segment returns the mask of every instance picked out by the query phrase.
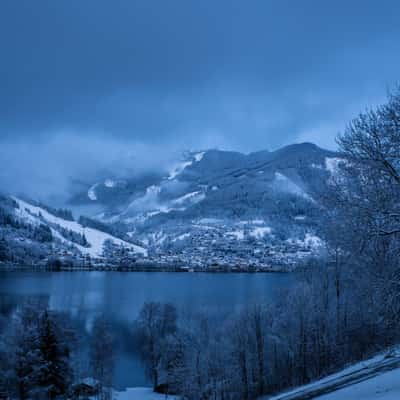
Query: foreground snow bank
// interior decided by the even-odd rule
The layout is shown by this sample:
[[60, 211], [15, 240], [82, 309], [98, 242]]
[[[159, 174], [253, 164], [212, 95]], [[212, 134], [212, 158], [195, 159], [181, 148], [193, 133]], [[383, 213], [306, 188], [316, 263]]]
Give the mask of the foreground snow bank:
[[318, 397], [321, 400], [360, 400], [358, 399], [367, 400], [400, 400], [400, 368], [397, 369], [383, 373], [375, 377], [336, 391], [329, 394]]
[[167, 400], [165, 399], [172, 400], [177, 400], [175, 396], [167, 396], [162, 394], [154, 393], [151, 388], [143, 387], [136, 387], [134, 388], [128, 388], [122, 392], [113, 392], [113, 400]]
[[[261, 400], [289, 400], [322, 399], [334, 400], [343, 399], [378, 399], [385, 400], [400, 399], [400, 348], [396, 348], [389, 351], [379, 354], [374, 357], [348, 367], [336, 373], [319, 380], [272, 397], [265, 397]], [[369, 397], [363, 395], [366, 393]], [[384, 395], [390, 397], [381, 397]]]

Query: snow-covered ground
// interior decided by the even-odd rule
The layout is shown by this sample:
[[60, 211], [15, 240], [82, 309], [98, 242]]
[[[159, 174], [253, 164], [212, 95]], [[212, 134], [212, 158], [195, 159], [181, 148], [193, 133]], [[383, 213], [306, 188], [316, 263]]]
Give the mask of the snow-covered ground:
[[[308, 399], [331, 400], [400, 400], [400, 365], [396, 368], [396, 362], [400, 364], [400, 352], [398, 351], [393, 353], [391, 357], [385, 357], [385, 354], [381, 354], [368, 360], [356, 364], [337, 373], [326, 377], [320, 380], [274, 397], [265, 397], [259, 400], [304, 400]], [[154, 393], [151, 388], [139, 387], [137, 388], [129, 388], [122, 392], [113, 392], [113, 400], [177, 400], [176, 396], [167, 396], [160, 394]], [[329, 391], [329, 384], [339, 385], [343, 384], [344, 387], [326, 394], [313, 394], [325, 388]], [[353, 377], [355, 382], [345, 382]], [[387, 368], [391, 370], [384, 370]]]
[[151, 388], [143, 387], [138, 387], [136, 388], [128, 388], [122, 392], [113, 392], [113, 400], [167, 400], [165, 399], [172, 400], [176, 400], [176, 396], [167, 396], [162, 394], [154, 393]]
[[255, 227], [249, 234], [249, 235], [257, 239], [261, 239], [267, 234], [271, 234], [272, 230], [270, 227]]
[[371, 399], [388, 400], [400, 400], [400, 349], [398, 348], [388, 352], [379, 354], [374, 357], [351, 366], [317, 381], [311, 383], [288, 391], [272, 397], [264, 397], [260, 400], [298, 400], [313, 399], [336, 400], [367, 400]]
[[365, 400], [400, 400], [400, 368], [384, 373], [375, 377], [342, 389], [336, 391], [329, 394], [318, 397], [321, 400]]
[[147, 256], [147, 250], [142, 247], [132, 244], [106, 233], [93, 228], [85, 227], [75, 221], [71, 221], [63, 219], [52, 214], [43, 208], [34, 205], [15, 197], [14, 200], [18, 203], [19, 208], [16, 212], [18, 216], [34, 224], [38, 224], [45, 222], [52, 224], [52, 232], [60, 241], [69, 242], [57, 231], [55, 226], [59, 226], [63, 228], [80, 234], [84, 234], [91, 247], [84, 247], [72, 242], [70, 244], [79, 249], [81, 253], [88, 254], [93, 257], [100, 257], [103, 253], [103, 245], [106, 240], [110, 240], [117, 245], [131, 249], [136, 253]]

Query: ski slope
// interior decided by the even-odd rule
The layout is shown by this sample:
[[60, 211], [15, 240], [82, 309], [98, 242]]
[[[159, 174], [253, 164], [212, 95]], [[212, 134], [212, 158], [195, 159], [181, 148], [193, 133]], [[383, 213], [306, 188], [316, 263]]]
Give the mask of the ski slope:
[[[103, 253], [103, 248], [105, 240], [109, 240], [118, 245], [130, 249], [136, 253], [147, 257], [147, 250], [144, 248], [115, 237], [109, 234], [90, 227], [85, 227], [75, 221], [65, 220], [50, 213], [46, 210], [38, 206], [33, 205], [16, 197], [12, 198], [18, 203], [19, 209], [16, 210], [16, 215], [23, 219], [24, 219], [33, 224], [48, 223], [52, 231], [53, 235], [63, 242], [67, 242], [77, 248], [82, 254], [88, 254], [92, 257], [101, 257]], [[84, 234], [91, 247], [84, 247], [78, 244], [70, 242], [61, 235], [57, 230], [57, 226], [67, 229], [80, 234]]]

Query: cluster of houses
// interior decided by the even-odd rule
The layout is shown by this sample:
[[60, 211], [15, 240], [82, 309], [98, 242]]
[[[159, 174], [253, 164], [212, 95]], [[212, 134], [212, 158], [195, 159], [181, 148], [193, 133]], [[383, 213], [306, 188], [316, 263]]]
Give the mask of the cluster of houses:
[[[193, 230], [188, 234], [181, 234], [172, 238], [163, 239], [161, 244], [155, 243], [149, 247], [149, 260], [155, 264], [170, 265], [181, 265], [193, 270], [221, 271], [282, 271], [292, 269], [309, 257], [315, 254], [315, 249], [309, 244], [299, 241], [277, 240], [272, 236], [264, 234], [251, 234], [255, 231], [228, 231], [224, 229], [200, 229]], [[258, 232], [265, 233], [261, 228]]]

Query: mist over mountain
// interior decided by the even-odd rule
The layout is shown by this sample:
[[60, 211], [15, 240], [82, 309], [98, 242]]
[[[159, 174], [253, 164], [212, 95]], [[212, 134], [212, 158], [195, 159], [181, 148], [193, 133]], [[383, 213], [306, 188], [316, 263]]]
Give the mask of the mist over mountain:
[[[33, 197], [23, 196], [8, 200], [8, 204], [15, 204], [15, 211], [8, 206], [7, 213], [23, 224], [45, 225], [52, 233], [54, 238], [62, 244], [61, 249], [65, 249], [65, 243], [73, 249], [75, 254], [90, 254], [99, 258], [104, 255], [106, 235], [110, 234], [142, 249], [142, 254], [154, 262], [203, 265], [213, 263], [222, 264], [271, 265], [296, 263], [306, 257], [322, 252], [323, 244], [320, 233], [323, 212], [319, 198], [331, 180], [338, 172], [342, 161], [337, 153], [323, 149], [311, 143], [301, 143], [287, 146], [275, 151], [264, 150], [247, 154], [215, 149], [183, 153], [173, 161], [144, 162], [142, 168], [114, 170], [101, 168], [105, 165], [99, 163], [99, 170], [95, 172], [96, 164], [92, 165], [93, 176], [80, 177], [77, 169], [75, 177], [62, 177], [59, 170], [60, 180], [69, 182], [64, 188], [63, 201], [73, 212], [57, 211], [57, 201], [48, 203], [49, 208]], [[85, 250], [81, 236], [87, 232], [86, 222], [100, 233], [92, 234], [91, 240], [95, 241], [96, 252]], [[104, 238], [95, 240], [93, 236]]]
[[125, 226], [130, 235], [142, 241], [145, 245], [159, 249], [193, 247], [193, 240], [200, 248], [206, 232], [215, 231], [224, 243], [229, 238], [234, 238], [238, 243], [249, 238], [267, 242], [276, 241], [304, 240], [309, 235], [315, 236], [321, 217], [321, 212], [318, 198], [336, 171], [341, 160], [335, 152], [322, 149], [311, 143], [289, 145], [274, 152], [262, 151], [246, 154], [235, 152], [212, 150], [189, 153], [173, 166], [167, 174], [144, 174], [138, 178], [121, 180], [110, 177], [102, 181], [94, 182], [77, 196], [71, 198], [71, 205], [96, 205], [104, 210], [92, 216], [108, 223], [119, 223]]
[[271, 199], [280, 195], [294, 196], [305, 201], [314, 202], [313, 197], [318, 192], [333, 170], [337, 154], [331, 151], [322, 149], [311, 143], [304, 143], [287, 146], [275, 151], [260, 151], [247, 154], [232, 151], [212, 150], [185, 153], [171, 165], [169, 171], [159, 170], [147, 171], [135, 176], [122, 178], [117, 175], [107, 175], [101, 180], [82, 185], [82, 191], [76, 195], [71, 196], [69, 201], [72, 206], [96, 205], [104, 209], [99, 218], [113, 220], [118, 219], [123, 221], [137, 217], [152, 218], [159, 215], [179, 212], [186, 215], [189, 211], [208, 215], [218, 209], [225, 209], [224, 213], [233, 217], [239, 217], [250, 212], [257, 212], [261, 215], [268, 214], [268, 205]]

